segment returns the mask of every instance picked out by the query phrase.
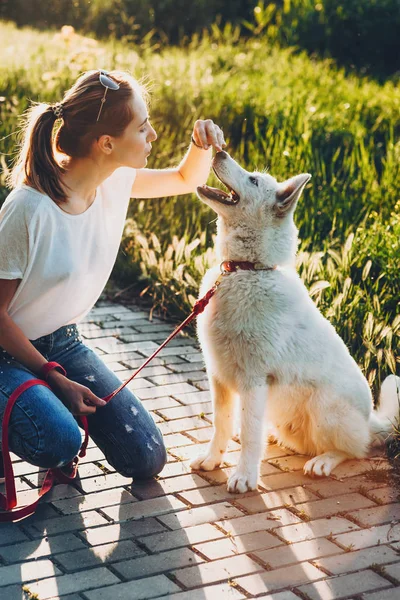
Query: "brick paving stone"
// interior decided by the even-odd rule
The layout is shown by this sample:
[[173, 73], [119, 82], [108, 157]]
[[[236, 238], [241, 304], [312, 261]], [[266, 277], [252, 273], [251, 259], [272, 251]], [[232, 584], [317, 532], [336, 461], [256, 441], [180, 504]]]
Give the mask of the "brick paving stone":
[[295, 565], [279, 569], [273, 571], [260, 573], [246, 577], [235, 577], [235, 581], [245, 590], [250, 594], [254, 595], [258, 595], [264, 592], [272, 592], [286, 588], [296, 586], [306, 582], [321, 579], [327, 576], [324, 573], [309, 563], [303, 563], [299, 565]]
[[173, 326], [167, 323], [155, 323], [151, 324], [141, 325], [136, 325], [135, 328], [138, 332], [145, 333], [150, 333], [167, 332], [171, 332], [175, 329], [174, 328]]
[[204, 365], [200, 363], [194, 365], [194, 364], [185, 361], [185, 360], [181, 359], [179, 363], [180, 364], [172, 364], [169, 368], [173, 371], [177, 373], [189, 372], [200, 369], [205, 370]]
[[187, 436], [180, 433], [174, 434], [167, 434], [163, 436], [164, 443], [167, 448], [171, 448], [189, 445], [194, 443], [192, 439]]
[[112, 563], [130, 558], [143, 556], [146, 553], [138, 547], [132, 540], [119, 540], [111, 543], [103, 544], [90, 548], [86, 548], [76, 551], [57, 554], [57, 563], [61, 565], [67, 572], [74, 572], [104, 564], [108, 565]]
[[[153, 381], [153, 376], [160, 376], [172, 374], [171, 371], [164, 366], [160, 365], [155, 365], [153, 360], [149, 366], [145, 367], [140, 373], [141, 376], [149, 379], [155, 383], [157, 383]], [[134, 371], [134, 369], [132, 369], [132, 374]]]
[[[174, 397], [185, 405], [200, 404], [207, 403], [211, 401], [211, 397], [209, 391], [201, 391], [195, 390], [194, 392], [188, 393], [184, 393], [174, 394]], [[204, 378], [204, 372], [203, 375]]]
[[210, 385], [208, 380], [207, 379], [204, 379], [196, 381], [195, 380], [194, 385], [201, 391], [210, 391]]
[[305, 594], [312, 600], [321, 600], [321, 598], [328, 598], [332, 599], [347, 598], [353, 594], [359, 594], [363, 592], [386, 588], [392, 586], [389, 582], [370, 570], [360, 571], [360, 572], [328, 579], [299, 587], [299, 590]]
[[367, 508], [360, 510], [356, 510], [348, 513], [350, 517], [351, 517], [361, 524], [362, 526], [369, 527], [382, 524], [389, 523], [400, 520], [400, 502], [395, 504], [390, 504], [382, 506], [375, 506], [371, 508]]
[[165, 594], [172, 594], [181, 589], [164, 575], [159, 575], [132, 582], [127, 582], [112, 586], [84, 592], [83, 597], [87, 600], [149, 600], [157, 596], [161, 593], [165, 599]]
[[376, 503], [381, 504], [385, 504], [395, 502], [400, 502], [400, 493], [399, 489], [394, 488], [390, 487], [383, 487], [383, 488], [371, 490], [368, 491], [368, 496], [373, 499]]
[[106, 490], [121, 486], [126, 486], [132, 483], [132, 478], [125, 477], [118, 473], [114, 473], [108, 474], [102, 472], [94, 477], [86, 478], [80, 481], [79, 485], [85, 494]]
[[271, 568], [279, 568], [288, 565], [299, 563], [310, 560], [314, 560], [329, 555], [342, 555], [343, 551], [330, 541], [324, 538], [320, 538], [314, 540], [299, 542], [287, 545], [285, 544], [273, 549], [254, 552], [255, 555]]
[[[234, 499], [235, 503], [242, 499], [258, 494], [258, 491], [252, 491], [242, 494], [233, 494], [227, 491], [226, 485], [218, 486], [204, 487], [190, 491], [181, 491], [179, 496], [194, 506], [198, 506], [211, 503]], [[204, 485], [208, 485], [207, 481]], [[203, 473], [200, 470], [199, 473]]]
[[233, 578], [237, 579], [238, 576], [256, 572], [264, 569], [257, 563], [245, 555], [241, 555], [214, 561], [210, 563], [204, 563], [191, 567], [174, 571], [172, 574], [176, 579], [179, 582], [189, 589], [202, 585], [220, 582]]
[[349, 460], [342, 463], [333, 471], [333, 476], [339, 479], [346, 479], [355, 475], [362, 474], [369, 476], [371, 480], [376, 479], [379, 474], [384, 478], [386, 472], [390, 467], [387, 461], [380, 458], [376, 459]]
[[335, 541], [344, 547], [353, 550], [400, 541], [400, 524], [389, 524], [351, 532], [352, 533], [344, 533], [339, 535], [335, 535]]
[[282, 545], [282, 541], [265, 531], [246, 533], [239, 536], [229, 536], [219, 540], [213, 541], [208, 541], [194, 545], [194, 549], [200, 552], [210, 560], [214, 560], [227, 557], [250, 552], [254, 553], [257, 550], [276, 547]]
[[[150, 379], [154, 384], [161, 385], [167, 385], [173, 383], [179, 383], [192, 381], [196, 381], [204, 379], [204, 372], [199, 370], [199, 371], [191, 371], [184, 373], [171, 373], [162, 375], [158, 375], [154, 374]], [[209, 401], [209, 395], [207, 399]], [[185, 394], [182, 395], [185, 396]]]
[[61, 572], [48, 558], [35, 561], [29, 561], [25, 563], [4, 566], [0, 566], [0, 594], [1, 592], [1, 587], [13, 584], [32, 581], [38, 579], [42, 579], [61, 574]]
[[[144, 363], [144, 357], [137, 352], [129, 351], [121, 351], [117, 353], [102, 354], [101, 357], [103, 361], [107, 364], [118, 362], [122, 362], [126, 365], [132, 368], [137, 368]], [[96, 353], [101, 354], [96, 347], [95, 349]], [[161, 362], [157, 363], [161, 365]], [[153, 363], [156, 361], [152, 361]]]
[[106, 507], [114, 505], [123, 505], [126, 503], [132, 504], [138, 501], [128, 492], [122, 488], [115, 488], [117, 489], [101, 491], [94, 494], [89, 494], [82, 496], [53, 502], [54, 506], [65, 515], [68, 515], [76, 512], [80, 512], [100, 507]]
[[[155, 387], [155, 384], [154, 384], [143, 377], [138, 377], [134, 379], [128, 384], [127, 383], [127, 388], [135, 392], [136, 391]], [[126, 375], [124, 379], [128, 378]]]
[[172, 531], [167, 531], [139, 538], [139, 541], [151, 552], [160, 552], [187, 546], [224, 537], [224, 534], [214, 526], [206, 523], [200, 525]]
[[301, 455], [291, 455], [293, 456], [279, 457], [270, 460], [271, 464], [276, 466], [283, 471], [302, 471], [305, 463], [309, 460], [310, 457]]
[[[166, 465], [162, 471], [160, 475], [165, 479], [166, 478], [178, 476], [188, 474], [192, 474], [193, 472], [190, 467], [189, 461], [178, 461], [172, 458]], [[202, 472], [202, 476], [204, 479], [204, 475]]]
[[103, 514], [114, 521], [135, 520], [141, 519], [147, 517], [162, 515], [170, 512], [187, 509], [186, 505], [172, 495], [167, 495], [162, 497], [138, 502], [103, 508], [102, 509]]
[[212, 414], [212, 406], [211, 402], [206, 402], [204, 403], [200, 403], [164, 409], [160, 409], [159, 412], [167, 421], [177, 419], [193, 416], [199, 416], [201, 413], [206, 414]]
[[[212, 484], [219, 484], [227, 482], [231, 474], [235, 471], [235, 467], [226, 467], [222, 466], [222, 468], [211, 471], [201, 471], [202, 476], [208, 480]], [[277, 472], [277, 469], [268, 463], [261, 463], [261, 474], [273, 474]], [[237, 451], [238, 452], [230, 452], [229, 455], [225, 455], [224, 461], [223, 465], [230, 461], [232, 456], [237, 459], [241, 452]], [[258, 483], [258, 487], [262, 486], [262, 480], [259, 476]], [[202, 451], [201, 447], [198, 447], [198, 453], [199, 455]], [[188, 431], [188, 435], [192, 436], [192, 431]], [[231, 497], [236, 497], [236, 495], [230, 494]]]
[[53, 519], [37, 519], [36, 514], [23, 523], [24, 529], [35, 539], [40, 538], [44, 535], [51, 536], [74, 531], [84, 530], [96, 526], [110, 523], [104, 517], [95, 511], [88, 511], [83, 513], [60, 517]]
[[176, 393], [183, 389], [189, 391], [197, 390], [193, 386], [187, 383], [178, 383], [162, 386], [155, 386], [149, 389], [145, 390], [141, 390], [139, 396], [141, 400], [156, 398], [163, 396], [170, 396], [168, 395], [176, 396]]
[[[62, 597], [62, 600], [81, 600], [82, 598], [82, 596], [81, 596], [76, 593], [74, 593], [72, 594], [63, 595]], [[59, 600], [60, 597], [57, 593], [57, 596], [53, 596], [48, 600]]]
[[141, 401], [144, 407], [149, 411], [158, 411], [159, 409], [183, 406], [177, 401], [169, 396], [163, 396], [158, 398], [152, 399], [143, 400]]
[[307, 489], [312, 491], [324, 498], [355, 492], [366, 494], [372, 498], [371, 493], [376, 491], [375, 488], [379, 488], [385, 485], [383, 482], [371, 482], [363, 475], [359, 475], [343, 480], [336, 480], [332, 478], [327, 478], [319, 479], [316, 481], [311, 480], [306, 485]]
[[100, 587], [119, 582], [118, 578], [105, 567], [98, 568], [89, 570], [82, 572], [44, 579], [43, 581], [29, 583], [29, 589], [32, 595], [37, 594], [41, 600], [48, 600], [53, 597], [62, 596], [74, 592], [81, 592], [88, 589]]
[[203, 366], [204, 362], [203, 356], [201, 352], [195, 352], [193, 353], [189, 353], [185, 354], [185, 359], [193, 364], [198, 364]]
[[[187, 446], [176, 448], [171, 450], [171, 454], [175, 456], [181, 460], [191, 460], [197, 457], [202, 451], [201, 447], [197, 445], [187, 445]], [[234, 449], [239, 445], [231, 439], [228, 445], [227, 452], [224, 457], [224, 463], [231, 462], [237, 463], [237, 459], [239, 455], [240, 451]], [[206, 473], [203, 471], [199, 470], [198, 473]], [[239, 453], [236, 455], [235, 453]]]
[[127, 539], [134, 539], [149, 535], [166, 531], [166, 528], [154, 518], [150, 517], [139, 521], [130, 521], [117, 524], [109, 524], [99, 527], [95, 527], [84, 530], [78, 534], [83, 539], [91, 546], [95, 546], [110, 542]]
[[390, 588], [386, 590], [381, 590], [378, 592], [367, 593], [362, 595], [362, 600], [399, 600], [400, 594], [400, 586], [395, 588]]
[[385, 568], [385, 572], [390, 576], [395, 579], [400, 583], [400, 562], [395, 563], [397, 564], [387, 565]]
[[9, 564], [23, 561], [37, 559], [67, 551], [74, 551], [85, 548], [84, 543], [71, 533], [65, 535], [52, 538], [46, 538], [36, 541], [29, 541], [8, 546], [4, 546], [0, 548], [0, 556], [6, 564]]
[[0, 525], [1, 534], [0, 537], [0, 547], [20, 542], [29, 541], [29, 538], [21, 531], [17, 525], [6, 523]]
[[[234, 586], [228, 583], [226, 584], [222, 584], [212, 585], [193, 590], [168, 595], [168, 600], [214, 600], [218, 599], [240, 600], [246, 597], [238, 591]], [[160, 596], [155, 600], [161, 600], [161, 598], [165, 598], [165, 596]], [[299, 598], [293, 597], [297, 600]], [[287, 600], [293, 600], [288, 598]]]
[[118, 377], [124, 380], [128, 378], [130, 374], [132, 374], [134, 371], [126, 368], [126, 366], [120, 362], [108, 362], [107, 365], [109, 369], [116, 373]]
[[273, 600], [298, 600], [298, 596], [293, 594], [293, 592], [289, 591], [285, 591], [281, 592], [278, 592], [273, 594], [263, 595], [258, 597], [258, 599]]
[[114, 327], [105, 328], [103, 329], [97, 326], [96, 325], [96, 329], [92, 329], [88, 331], [83, 331], [83, 337], [86, 339], [95, 339], [114, 336], [119, 336], [125, 332], [128, 333], [129, 329], [133, 334], [133, 330], [131, 328], [123, 327], [118, 326]]
[[125, 579], [137, 579], [143, 577], [164, 573], [190, 565], [204, 562], [204, 560], [188, 548], [178, 548], [180, 549], [171, 550], [130, 560], [127, 560], [113, 565], [114, 570]]
[[185, 490], [189, 490], [193, 488], [201, 488], [208, 485], [208, 482], [203, 479], [199, 476], [195, 474], [189, 474], [179, 477], [154, 480], [145, 483], [143, 482], [137, 482], [132, 484], [130, 489], [135, 496], [141, 500], [159, 497], [168, 494], [179, 492], [180, 498], [185, 498]]
[[[351, 509], [354, 509], [373, 506], [375, 511], [376, 506], [373, 501], [357, 493], [353, 493], [320, 500], [316, 500], [309, 502], [301, 503], [296, 505], [296, 510], [303, 511], [311, 519], [316, 519], [324, 517], [328, 517], [340, 513], [347, 512]], [[357, 514], [363, 511], [356, 511]], [[356, 514], [352, 512], [350, 515]]]
[[295, 453], [289, 449], [274, 443], [268, 442], [265, 446], [263, 460], [267, 460], [281, 456], [287, 456], [292, 455]]
[[302, 525], [300, 518], [285, 509], [280, 509], [256, 515], [248, 515], [237, 518], [230, 518], [221, 520], [217, 522], [218, 526], [228, 533], [234, 535], [241, 535], [247, 533], [282, 528], [282, 525], [297, 524]]
[[163, 342], [167, 335], [161, 337], [159, 343], [159, 338], [153, 333], [144, 333], [134, 332], [130, 333], [127, 331], [119, 334], [118, 337], [119, 341], [129, 343], [133, 342], [152, 341], [157, 344]]
[[399, 556], [394, 550], [387, 546], [380, 546], [349, 552], [345, 552], [338, 555], [319, 559], [313, 562], [317, 567], [321, 567], [333, 575], [337, 575], [348, 572], [365, 569], [370, 567], [374, 564], [379, 565], [399, 561]]
[[210, 423], [206, 418], [192, 417], [181, 419], [169, 422], [160, 423], [159, 427], [162, 433], [176, 433], [181, 431], [190, 432], [190, 430], [196, 429], [204, 427], [209, 427]]
[[117, 339], [113, 337], [106, 338], [102, 338], [95, 340], [95, 347], [100, 349], [109, 354], [118, 354], [121, 352], [130, 352], [130, 351], [142, 353], [147, 352], [146, 356], [150, 356], [157, 347], [157, 343], [148, 340], [140, 342], [136, 342], [124, 343]]
[[305, 475], [299, 471], [292, 473], [287, 472], [285, 473], [279, 473], [262, 477], [262, 485], [266, 490], [271, 491], [282, 489], [289, 487], [293, 487], [299, 485], [307, 485], [310, 481], [310, 477]]
[[293, 542], [328, 536], [330, 534], [334, 535], [338, 533], [360, 529], [359, 527], [351, 522], [339, 517], [333, 517], [326, 519], [320, 519], [304, 523], [299, 523], [295, 525], [290, 525], [277, 529], [276, 534], [289, 542]]
[[221, 503], [210, 506], [196, 508], [183, 511], [176, 514], [171, 514], [159, 517], [160, 521], [172, 530], [199, 525], [203, 523], [213, 523], [223, 518], [240, 517], [243, 513], [233, 506], [226, 503]]
[[[159, 352], [158, 356], [165, 357], [172, 355], [181, 356], [185, 356], [185, 361], [189, 359], [186, 358], [187, 355], [193, 355], [195, 349], [193, 346], [184, 345], [180, 346], [172, 346], [166, 347]], [[150, 346], [146, 347], [142, 347], [140, 351], [145, 356], [150, 356], [158, 345], [154, 344], [155, 347], [153, 348]]]
[[306, 488], [299, 486], [285, 489], [277, 492], [271, 492], [265, 493], [249, 498], [237, 500], [237, 504], [243, 507], [248, 513], [257, 513], [276, 508], [282, 507], [286, 505], [292, 505], [292, 506], [305, 501], [313, 501], [317, 500], [317, 496], [316, 496]]

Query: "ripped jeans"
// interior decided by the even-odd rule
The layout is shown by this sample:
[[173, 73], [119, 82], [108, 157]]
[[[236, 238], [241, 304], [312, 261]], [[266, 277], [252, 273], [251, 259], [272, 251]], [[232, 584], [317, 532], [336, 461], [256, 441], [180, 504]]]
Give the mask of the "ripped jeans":
[[[163, 469], [167, 458], [162, 435], [150, 414], [130, 390], [126, 387], [103, 407], [97, 407], [95, 413], [87, 417], [90, 436], [104, 454], [109, 463], [122, 475], [138, 479], [151, 478]], [[64, 466], [78, 454], [82, 441], [80, 422], [51, 390], [36, 384], [24, 392], [17, 401], [12, 411], [9, 426], [9, 446], [11, 451], [31, 464], [44, 468]], [[62, 327], [54, 332], [30, 342], [48, 360], [57, 362], [65, 368], [69, 379], [85, 386], [102, 399], [116, 389], [122, 382], [95, 353], [82, 342], [77, 326], [74, 324]], [[0, 419], [1, 423], [8, 398], [19, 385], [28, 380], [38, 377], [0, 348]]]

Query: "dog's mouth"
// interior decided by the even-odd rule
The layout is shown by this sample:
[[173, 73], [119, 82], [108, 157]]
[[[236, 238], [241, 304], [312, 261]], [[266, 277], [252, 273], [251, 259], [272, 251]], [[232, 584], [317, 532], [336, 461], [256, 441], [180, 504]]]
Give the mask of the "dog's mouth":
[[221, 182], [229, 191], [229, 193], [221, 189], [205, 185], [199, 186], [198, 190], [207, 198], [221, 203], [227, 205], [236, 205], [240, 201], [240, 197], [238, 193], [232, 188], [227, 184], [223, 182], [214, 169], [214, 171]]

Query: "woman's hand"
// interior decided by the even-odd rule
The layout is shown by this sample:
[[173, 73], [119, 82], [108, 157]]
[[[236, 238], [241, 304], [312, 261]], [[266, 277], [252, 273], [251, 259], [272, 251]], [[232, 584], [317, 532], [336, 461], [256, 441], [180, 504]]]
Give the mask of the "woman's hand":
[[106, 402], [92, 393], [90, 389], [85, 386], [70, 380], [60, 373], [54, 370], [49, 373], [47, 381], [55, 393], [73, 415], [82, 416], [90, 415], [96, 412], [96, 407], [106, 406]]
[[206, 150], [211, 147], [214, 147], [217, 151], [221, 151], [226, 145], [222, 129], [210, 119], [205, 120], [196, 120], [194, 127], [192, 136], [196, 144], [197, 145]]

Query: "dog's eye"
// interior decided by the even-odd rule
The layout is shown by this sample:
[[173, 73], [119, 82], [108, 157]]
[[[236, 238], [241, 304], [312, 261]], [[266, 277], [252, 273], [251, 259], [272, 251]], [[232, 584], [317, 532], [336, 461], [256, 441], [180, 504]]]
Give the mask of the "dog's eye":
[[249, 179], [252, 184], [256, 186], [258, 186], [258, 181], [256, 177], [250, 176]]

